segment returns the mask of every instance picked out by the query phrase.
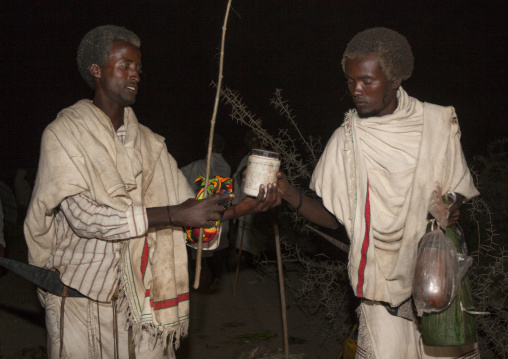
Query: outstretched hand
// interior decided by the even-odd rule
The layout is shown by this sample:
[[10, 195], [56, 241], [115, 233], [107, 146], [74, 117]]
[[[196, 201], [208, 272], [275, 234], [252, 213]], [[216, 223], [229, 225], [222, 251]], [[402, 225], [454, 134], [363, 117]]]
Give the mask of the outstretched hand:
[[286, 199], [288, 194], [293, 188], [289, 182], [286, 176], [283, 172], [279, 171], [276, 173], [277, 179], [277, 185], [283, 199]]
[[261, 185], [257, 197], [246, 196], [243, 200], [234, 206], [234, 214], [226, 213], [228, 214], [227, 219], [239, 217], [252, 213], [265, 212], [269, 209], [277, 206], [281, 204], [281, 195], [276, 184], [275, 183], [265, 186]]
[[229, 199], [231, 195], [221, 193], [202, 200], [189, 199], [178, 205], [170, 207], [171, 219], [174, 225], [190, 227], [206, 228], [213, 227], [216, 221], [221, 219], [224, 211], [224, 206], [218, 203], [221, 201], [225, 201]]

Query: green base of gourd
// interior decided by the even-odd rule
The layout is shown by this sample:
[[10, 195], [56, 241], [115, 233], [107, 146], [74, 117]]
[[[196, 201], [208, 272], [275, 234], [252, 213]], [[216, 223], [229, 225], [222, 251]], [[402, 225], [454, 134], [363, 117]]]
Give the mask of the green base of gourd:
[[[461, 310], [461, 302], [463, 308], [469, 310], [474, 310], [470, 281], [466, 274], [461, 283], [456, 297], [450, 306], [445, 310], [441, 312], [431, 313], [425, 313], [420, 320], [423, 344], [431, 346], [455, 346], [474, 343], [478, 340], [476, 335], [477, 329], [476, 320], [474, 316]], [[446, 230], [447, 237], [451, 239], [458, 251], [462, 252], [460, 248], [460, 233], [453, 227]]]

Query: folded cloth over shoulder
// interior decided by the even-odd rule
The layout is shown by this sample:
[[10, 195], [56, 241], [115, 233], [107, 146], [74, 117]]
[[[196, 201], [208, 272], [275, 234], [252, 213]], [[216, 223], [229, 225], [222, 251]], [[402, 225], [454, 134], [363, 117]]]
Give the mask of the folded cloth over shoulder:
[[[125, 144], [119, 140], [109, 118], [89, 100], [82, 100], [60, 112], [56, 120], [47, 127], [43, 134], [39, 170], [32, 200], [25, 223], [25, 235], [29, 250], [29, 262], [37, 266], [46, 267], [55, 245], [55, 212], [64, 198], [81, 193], [100, 205], [108, 206], [119, 211], [126, 211], [131, 205], [142, 205], [148, 207], [175, 205], [195, 196], [185, 178], [178, 169], [176, 162], [168, 153], [163, 138], [139, 123], [132, 109], [128, 107], [124, 111]], [[150, 229], [146, 235], [121, 242], [120, 258], [116, 259], [112, 270], [120, 272], [120, 301], [136, 334], [143, 329], [148, 330], [154, 339], [165, 337], [175, 338], [177, 343], [182, 335], [186, 335], [188, 328], [188, 278], [184, 230], [169, 226], [156, 229]]]

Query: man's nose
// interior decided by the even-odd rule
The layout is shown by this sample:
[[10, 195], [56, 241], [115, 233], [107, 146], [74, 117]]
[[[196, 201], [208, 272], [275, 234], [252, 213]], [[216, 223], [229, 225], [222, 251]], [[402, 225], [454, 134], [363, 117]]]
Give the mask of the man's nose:
[[362, 90], [362, 87], [360, 82], [355, 82], [352, 86], [351, 91], [352, 95], [356, 96], [357, 95], [361, 94]]
[[129, 78], [132, 80], [137, 81], [135, 82], [140, 82], [140, 75], [138, 71], [137, 70], [133, 70], [135, 71], [132, 71]]

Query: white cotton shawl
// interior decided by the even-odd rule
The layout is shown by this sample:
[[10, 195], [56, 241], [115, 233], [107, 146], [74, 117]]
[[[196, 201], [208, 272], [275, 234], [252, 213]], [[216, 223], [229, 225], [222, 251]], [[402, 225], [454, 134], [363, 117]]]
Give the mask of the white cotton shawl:
[[[460, 130], [454, 109], [421, 102], [409, 96], [401, 87], [398, 92], [398, 106], [393, 114], [377, 118], [360, 119], [355, 110], [349, 111], [342, 126], [337, 129], [329, 141], [312, 176], [311, 186], [322, 199], [324, 205], [345, 227], [351, 242], [348, 267], [351, 284], [356, 295], [368, 299], [387, 302], [394, 306], [401, 304], [411, 295], [411, 288], [418, 242], [425, 232], [427, 220], [427, 209], [431, 194], [438, 181], [444, 193], [450, 191], [462, 194], [469, 199], [479, 194], [474, 185], [460, 145]], [[382, 210], [383, 203], [366, 206], [368, 193], [371, 202], [368, 186], [369, 176], [375, 175], [370, 162], [368, 166], [361, 148], [367, 146], [366, 139], [358, 137], [366, 128], [359, 129], [359, 122], [366, 121], [365, 125], [375, 127], [369, 134], [376, 143], [375, 150], [387, 159], [383, 164], [412, 177], [403, 181], [407, 187], [407, 198], [401, 202], [397, 215], [404, 219], [400, 225], [393, 227], [401, 230], [387, 235], [382, 241], [374, 236], [371, 210]], [[419, 117], [423, 119], [421, 129], [421, 141], [416, 134], [415, 140], [420, 143], [419, 150], [402, 153], [396, 149], [397, 133], [403, 133], [419, 131]], [[415, 164], [411, 166], [412, 158], [416, 154]], [[400, 166], [400, 162], [407, 164], [406, 168]], [[384, 136], [391, 136], [388, 141]], [[383, 228], [384, 223], [377, 226]]]
[[[25, 223], [25, 235], [29, 251], [29, 262], [35, 266], [45, 267], [55, 244], [55, 233], [54, 212], [64, 198], [81, 193], [100, 205], [108, 206], [119, 211], [125, 211], [132, 203], [151, 207], [175, 205], [193, 197], [193, 193], [185, 178], [178, 169], [176, 162], [168, 153], [163, 138], [139, 123], [132, 109], [125, 107], [124, 122], [126, 133], [125, 144], [121, 143], [108, 117], [88, 100], [81, 100], [74, 105], [61, 111], [55, 120], [44, 130], [38, 173], [34, 192]], [[146, 329], [152, 334], [152, 338], [175, 338], [177, 347], [180, 337], [187, 335], [189, 314], [187, 260], [184, 230], [170, 226], [156, 229], [150, 229], [145, 237], [134, 238], [124, 242], [121, 256], [116, 268], [120, 273], [120, 300], [138, 339], [141, 330]], [[137, 188], [136, 178], [142, 174], [142, 189]]]

